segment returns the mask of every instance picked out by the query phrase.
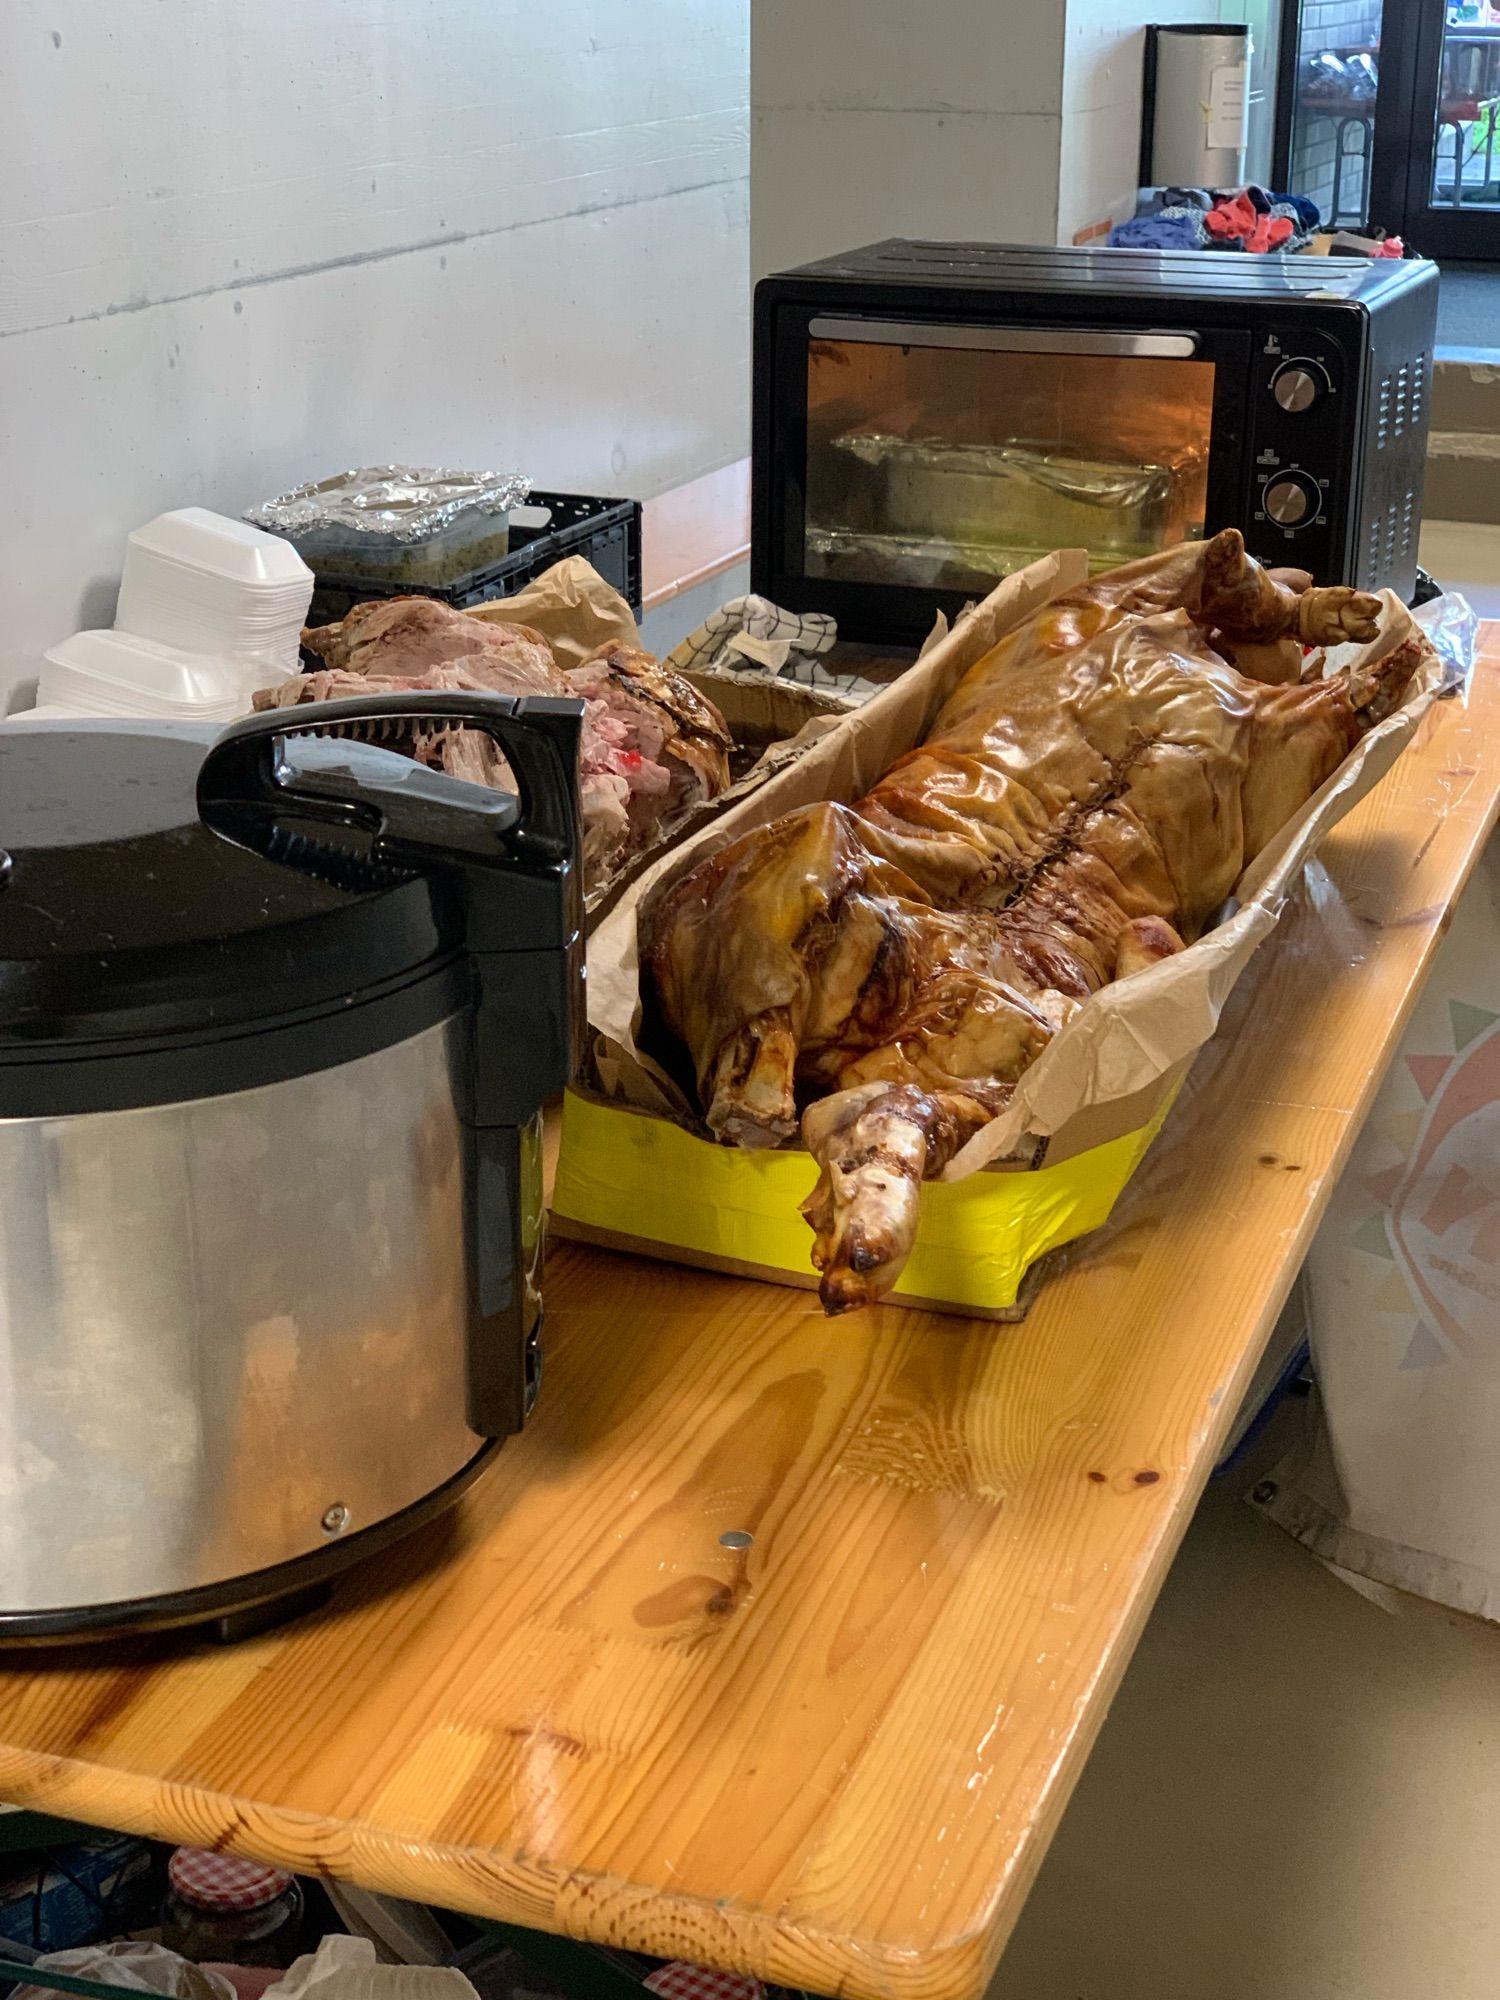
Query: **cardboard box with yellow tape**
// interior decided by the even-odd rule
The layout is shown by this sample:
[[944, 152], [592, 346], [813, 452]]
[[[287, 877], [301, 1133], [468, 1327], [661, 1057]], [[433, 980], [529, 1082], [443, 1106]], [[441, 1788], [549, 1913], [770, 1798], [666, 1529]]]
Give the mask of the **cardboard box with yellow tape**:
[[[1027, 1058], [970, 1124], [953, 1134], [934, 1176], [930, 1157], [911, 1231], [869, 1295], [1007, 1318], [1025, 1308], [1027, 1273], [1041, 1257], [1102, 1223], [1167, 1114], [1174, 1094], [1250, 955], [1274, 929], [1284, 900], [1321, 835], [1388, 770], [1444, 678], [1443, 664], [1417, 640], [1410, 612], [1387, 593], [1373, 642], [1328, 651], [1327, 674], [1348, 674], [1347, 690], [1394, 690], [1402, 647], [1401, 697], [1330, 690], [1322, 706], [1292, 686], [1256, 693], [1219, 662], [1185, 608], [1134, 611], [1109, 644], [1121, 654], [1135, 644], [1164, 653], [1190, 699], [1200, 674], [1213, 680], [1242, 769], [1253, 767], [1255, 736], [1235, 737], [1237, 708], [1295, 723], [1302, 710], [1343, 714], [1352, 749], [1326, 736], [1298, 809], [1240, 845], [1255, 858], [1214, 892], [1225, 913], [1204, 935], [1206, 909], [1159, 959], [1106, 972], [1097, 989], [1053, 1009]], [[1076, 624], [1089, 569], [1082, 552], [1062, 552], [1010, 577], [926, 651], [908, 672], [831, 730], [800, 759], [645, 872], [596, 930], [588, 946], [592, 1068], [567, 1100], [552, 1214], [559, 1234], [795, 1285], [818, 1283], [799, 1206], [819, 1185], [826, 1217], [831, 1172], [798, 1143], [794, 1112], [750, 1149], [718, 1140], [738, 1136], [699, 1054], [696, 1077], [681, 1040], [664, 1031], [659, 986], [643, 970], [642, 913], [654, 931], [690, 871], [723, 854], [723, 868], [693, 877], [695, 883], [733, 870], [755, 831], [823, 804], [860, 802], [901, 757], [923, 743], [964, 678], [983, 667], [1003, 703], [1011, 655], [1001, 643], [1033, 619]], [[733, 968], [789, 946], [796, 924], [755, 926], [752, 902], [737, 933], [732, 906], [700, 912], [699, 966]], [[874, 1148], [835, 1162], [834, 1197], [859, 1176]], [[857, 1287], [831, 1294], [825, 1249], [822, 1294], [831, 1311], [862, 1301]], [[1080, 699], [1058, 650], [1058, 713]], [[861, 1059], [840, 1077], [838, 1088], [880, 1072]], [[874, 1159], [876, 1198], [891, 1185], [882, 1158]], [[1164, 746], [1174, 756], [1195, 748], [1191, 731]], [[798, 1109], [809, 1093], [799, 1054]], [[892, 847], [888, 840], [872, 865], [878, 875]], [[1006, 920], [973, 901], [982, 921]], [[1258, 780], [1244, 779], [1249, 812]], [[1218, 848], [1237, 856], [1239, 833]], [[1082, 654], [1106, 640], [1074, 640]], [[766, 1042], [746, 1060], [762, 1066]]]

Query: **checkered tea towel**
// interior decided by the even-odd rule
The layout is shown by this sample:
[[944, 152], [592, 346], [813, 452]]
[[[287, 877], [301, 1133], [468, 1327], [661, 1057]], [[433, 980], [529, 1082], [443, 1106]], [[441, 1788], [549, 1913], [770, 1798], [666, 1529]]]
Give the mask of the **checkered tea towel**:
[[775, 675], [781, 672], [792, 655], [820, 655], [832, 647], [838, 633], [834, 619], [826, 613], [791, 613], [754, 594], [730, 600], [676, 647], [665, 664], [678, 671], [726, 668], [741, 671], [757, 668]]

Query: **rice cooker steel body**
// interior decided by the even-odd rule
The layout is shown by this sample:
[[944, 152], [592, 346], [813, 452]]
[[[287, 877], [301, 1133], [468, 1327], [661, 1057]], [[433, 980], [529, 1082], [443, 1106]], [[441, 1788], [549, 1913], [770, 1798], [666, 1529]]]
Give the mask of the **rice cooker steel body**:
[[393, 704], [377, 696], [325, 707], [325, 735], [289, 735], [295, 712], [238, 725], [208, 753], [193, 733], [110, 728], [0, 733], [0, 1642], [214, 1620], [306, 1590], [444, 1508], [530, 1408], [540, 1374], [541, 1104], [567, 1079], [581, 1019], [575, 704], [462, 696], [466, 726], [489, 727], [522, 777], [522, 798], [484, 792], [341, 733], [389, 723]]

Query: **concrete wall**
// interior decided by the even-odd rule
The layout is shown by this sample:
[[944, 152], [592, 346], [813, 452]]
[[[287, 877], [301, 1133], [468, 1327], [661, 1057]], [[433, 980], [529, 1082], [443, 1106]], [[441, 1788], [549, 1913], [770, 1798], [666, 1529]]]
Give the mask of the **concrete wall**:
[[[1250, 84], [1250, 135], [1246, 166], [1247, 179], [1265, 181], [1270, 170], [1280, 0], [1067, 0], [1057, 238], [1065, 244], [1127, 217], [1134, 211], [1138, 171], [1145, 24], [1213, 21], [1250, 23], [1254, 47]], [[1312, 4], [1346, 4], [1346, 0], [1312, 0]]]
[[1280, 0], [927, 0], [917, 9], [909, 0], [755, 0], [753, 19], [752, 264], [756, 274], [890, 234], [1067, 243], [1133, 213], [1137, 179], [1144, 25], [1149, 21], [1248, 20], [1257, 46], [1251, 81], [1250, 176], [1269, 175]]
[[385, 459], [522, 467], [542, 485], [645, 496], [738, 456], [747, 448], [748, 0], [252, 0], [6, 0], [0, 15], [0, 450], [9, 519], [0, 552], [0, 696], [33, 673], [41, 647], [83, 624], [109, 622], [123, 534], [164, 507], [198, 502], [231, 513], [309, 474]]
[[753, 0], [752, 265], [757, 274], [890, 235], [1047, 242], [1055, 239], [1062, 116], [1064, 0], [792, 0]]

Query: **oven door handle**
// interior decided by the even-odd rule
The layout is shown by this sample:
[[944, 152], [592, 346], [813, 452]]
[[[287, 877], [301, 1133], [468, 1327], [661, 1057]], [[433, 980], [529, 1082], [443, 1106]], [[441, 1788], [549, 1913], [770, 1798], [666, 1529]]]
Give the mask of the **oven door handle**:
[[1199, 339], [1193, 334], [1160, 330], [1128, 330], [960, 325], [819, 316], [811, 321], [809, 331], [812, 338], [870, 344], [949, 348], [999, 352], [1097, 355], [1130, 358], [1192, 359], [1199, 351]]

